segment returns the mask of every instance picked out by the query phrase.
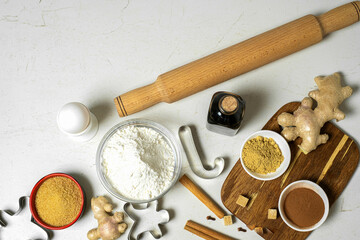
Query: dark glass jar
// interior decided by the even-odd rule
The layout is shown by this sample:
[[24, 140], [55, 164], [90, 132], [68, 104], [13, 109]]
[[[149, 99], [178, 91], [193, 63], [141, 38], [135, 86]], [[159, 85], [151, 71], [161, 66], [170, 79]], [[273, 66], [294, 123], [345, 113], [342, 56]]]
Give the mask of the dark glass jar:
[[221, 91], [214, 94], [211, 100], [208, 113], [206, 126], [208, 130], [225, 135], [232, 136], [236, 135], [241, 125], [243, 118], [245, 110], [245, 101], [238, 95], [229, 92], [225, 92]]

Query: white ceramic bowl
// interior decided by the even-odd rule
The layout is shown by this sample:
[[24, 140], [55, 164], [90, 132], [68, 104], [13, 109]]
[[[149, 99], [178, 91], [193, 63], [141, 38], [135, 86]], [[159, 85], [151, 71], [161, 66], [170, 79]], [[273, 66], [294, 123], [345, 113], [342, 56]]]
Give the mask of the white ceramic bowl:
[[[143, 119], [130, 119], [116, 125], [107, 132], [101, 141], [98, 148], [96, 156], [96, 165], [97, 173], [101, 183], [108, 192], [117, 198], [121, 200], [126, 202], [137, 203], [146, 203], [160, 198], [163, 196], [174, 186], [178, 179], [181, 171], [182, 159], [179, 144], [177, 140], [173, 134], [166, 128], [160, 124], [149, 120]], [[103, 150], [106, 145], [108, 141], [119, 129], [124, 128], [129, 126], [132, 126], [149, 128], [155, 131], [161, 135], [169, 145], [173, 152], [175, 158], [175, 162], [174, 171], [172, 178], [171, 183], [161, 194], [150, 199], [134, 199], [128, 198], [119, 193], [111, 184], [106, 177], [104, 173], [102, 161], [103, 161], [102, 156]]]
[[[282, 192], [279, 199], [278, 206], [279, 212], [281, 217], [286, 224], [291, 228], [297, 231], [303, 232], [312, 231], [317, 228], [324, 223], [328, 215], [329, 211], [329, 203], [328, 198], [325, 192], [320, 186], [313, 182], [306, 180], [302, 180], [291, 183], [287, 186]], [[284, 202], [289, 192], [297, 188], [307, 188], [312, 190], [316, 192], [322, 199], [323, 200], [325, 209], [324, 210], [324, 214], [320, 221], [314, 225], [306, 228], [302, 228], [298, 226], [288, 219], [285, 213], [284, 208]]]
[[[240, 160], [243, 167], [248, 174], [254, 178], [260, 180], [266, 181], [275, 179], [282, 175], [287, 169], [290, 163], [291, 155], [290, 148], [286, 140], [279, 134], [273, 131], [267, 130], [262, 130], [256, 132], [252, 134], [247, 138], [246, 138], [241, 147], [240, 152]], [[276, 142], [280, 149], [284, 158], [284, 159], [280, 166], [275, 172], [266, 174], [262, 174], [254, 172], [247, 168], [244, 163], [242, 157], [242, 153], [244, 146], [247, 141], [256, 137], [260, 136], [268, 138], [272, 138]]]

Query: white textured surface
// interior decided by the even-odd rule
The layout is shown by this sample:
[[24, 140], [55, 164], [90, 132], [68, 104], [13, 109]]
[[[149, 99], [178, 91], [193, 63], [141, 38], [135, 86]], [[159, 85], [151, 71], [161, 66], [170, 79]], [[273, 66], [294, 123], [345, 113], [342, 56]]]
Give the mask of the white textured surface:
[[[88, 0], [0, 0], [0, 160], [0, 209], [17, 209], [18, 197], [29, 194], [34, 184], [43, 176], [52, 172], [66, 172], [74, 175], [84, 187], [88, 198], [107, 193], [96, 176], [95, 155], [99, 141], [108, 129], [120, 121], [113, 104], [113, 98], [127, 91], [153, 82], [159, 74], [307, 14], [320, 14], [349, 1], [317, 0], [272, 1], [262, 0], [185, 1], [145, 0], [134, 1]], [[162, 103], [126, 118], [141, 117], [157, 121], [176, 133], [181, 125], [190, 124], [194, 126], [204, 156], [208, 159], [225, 155], [227, 163], [223, 174], [213, 180], [201, 180], [190, 173], [190, 169], [185, 160], [182, 171], [190, 174], [219, 204], [221, 185], [238, 158], [240, 146], [245, 137], [261, 128], [278, 108], [290, 101], [300, 100], [316, 87], [313, 78], [318, 75], [326, 75], [338, 71], [342, 71], [346, 83], [355, 89], [354, 94], [341, 107], [347, 115], [346, 119], [336, 124], [358, 142], [360, 138], [360, 96], [359, 91], [360, 69], [360, 22], [330, 35], [320, 43], [302, 51], [172, 104]], [[204, 218], [211, 213], [183, 186], [176, 184], [172, 190], [165, 195], [160, 206], [171, 210], [171, 221], [165, 226], [166, 234], [163, 239], [200, 239], [183, 230], [186, 220], [191, 219], [228, 234], [243, 239], [262, 239], [253, 232], [237, 232], [236, 227], [245, 225], [237, 220], [233, 226], [224, 227], [222, 221], [208, 222]], [[358, 186], [360, 174], [357, 170], [348, 186], [330, 210], [329, 218], [323, 226], [310, 235], [309, 239], [359, 239], [360, 193]], [[247, 110], [241, 130], [235, 137], [226, 137], [207, 131], [205, 125], [208, 105], [213, 93], [220, 90], [232, 91], [242, 96], [247, 101]], [[99, 119], [99, 130], [97, 136], [87, 143], [74, 143], [61, 133], [56, 126], [56, 115], [61, 106], [70, 101], [83, 102]], [[85, 239], [87, 231], [97, 225], [88, 207], [80, 221], [67, 230], [54, 232], [53, 239]], [[115, 201], [120, 210], [123, 203]]]

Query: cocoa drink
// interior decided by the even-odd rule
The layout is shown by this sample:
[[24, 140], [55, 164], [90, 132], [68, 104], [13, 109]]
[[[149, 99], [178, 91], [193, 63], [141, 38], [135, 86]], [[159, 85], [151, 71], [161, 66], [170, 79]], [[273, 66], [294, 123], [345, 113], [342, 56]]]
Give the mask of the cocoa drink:
[[286, 215], [288, 219], [301, 228], [305, 228], [310, 227], [319, 222], [324, 215], [325, 207], [324, 203], [321, 197], [314, 191], [310, 189], [306, 188], [296, 188], [288, 193], [285, 199], [284, 204], [284, 210]]

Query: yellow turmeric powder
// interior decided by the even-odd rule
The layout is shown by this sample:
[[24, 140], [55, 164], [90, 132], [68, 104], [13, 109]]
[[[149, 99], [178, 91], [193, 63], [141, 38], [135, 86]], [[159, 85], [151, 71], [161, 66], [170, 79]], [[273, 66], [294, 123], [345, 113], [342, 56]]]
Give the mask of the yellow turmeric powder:
[[248, 169], [254, 172], [261, 174], [266, 174], [270, 173], [275, 172], [278, 167], [280, 166], [284, 159], [284, 157], [279, 147], [273, 139], [260, 136], [256, 136], [258, 137], [251, 139], [246, 142], [242, 151], [242, 158], [245, 165]]
[[42, 221], [51, 226], [55, 227], [59, 227], [64, 226], [71, 223], [77, 216], [81, 210], [82, 203], [82, 199], [80, 190], [76, 183], [69, 178], [60, 176], [55, 176], [57, 177], [52, 177], [46, 180], [42, 183], [37, 191], [35, 198], [35, 207], [38, 215]]

